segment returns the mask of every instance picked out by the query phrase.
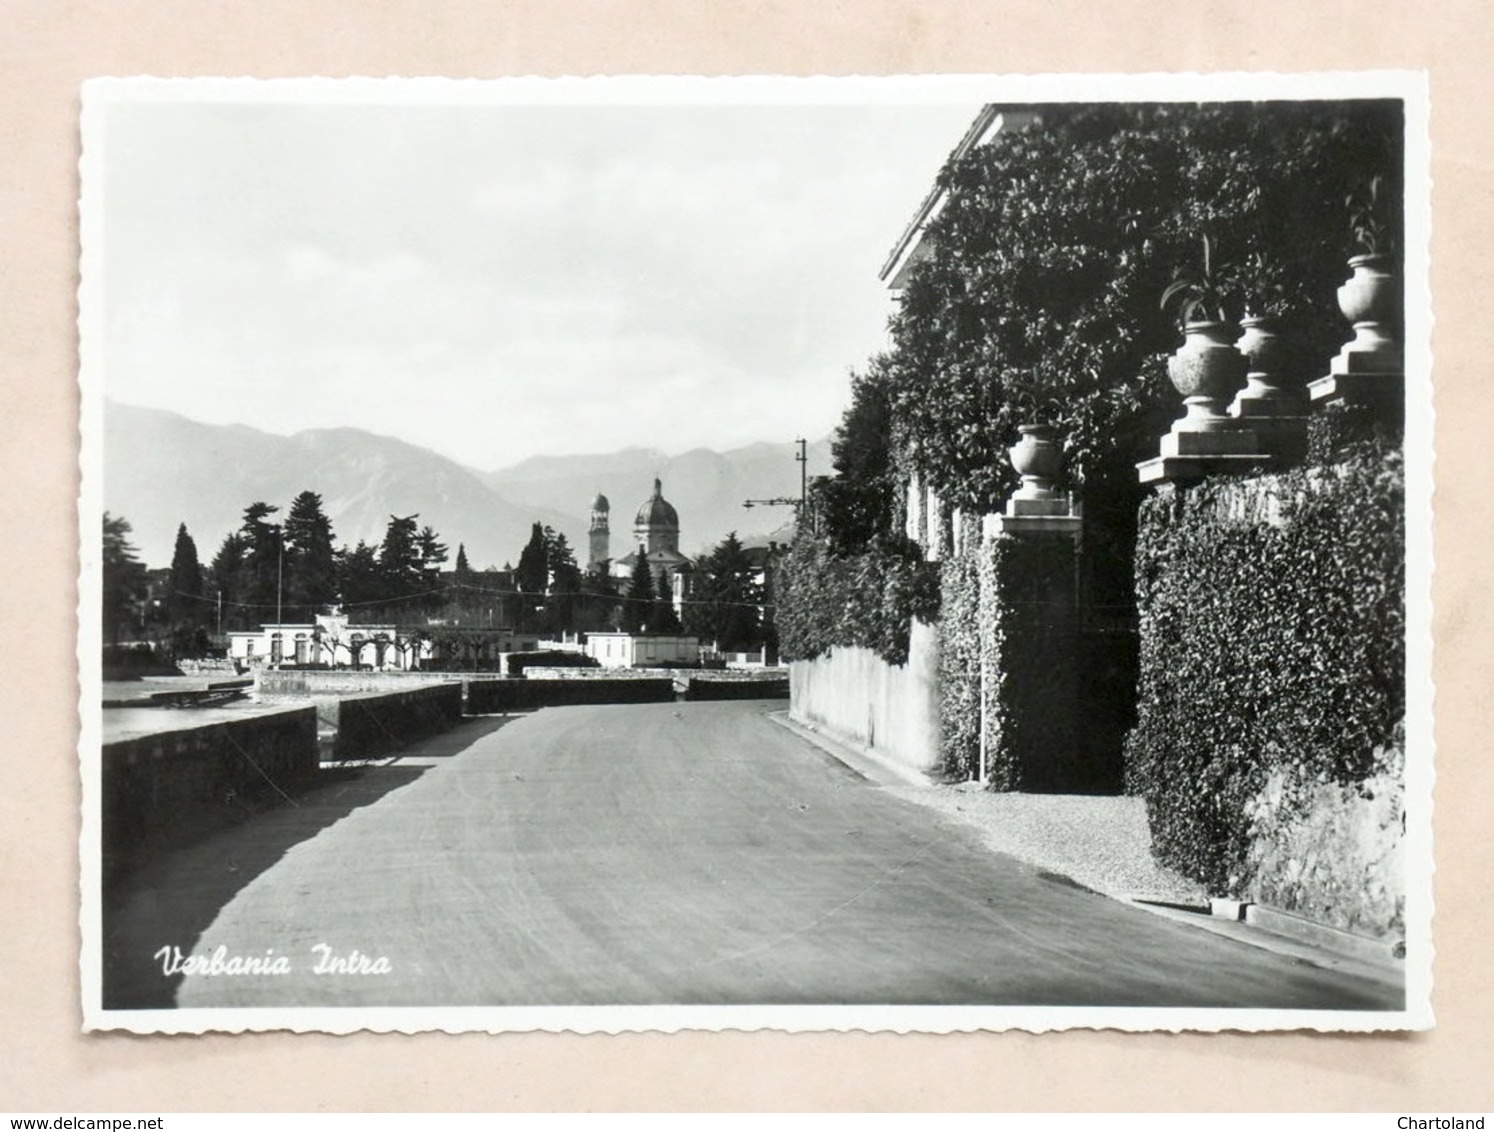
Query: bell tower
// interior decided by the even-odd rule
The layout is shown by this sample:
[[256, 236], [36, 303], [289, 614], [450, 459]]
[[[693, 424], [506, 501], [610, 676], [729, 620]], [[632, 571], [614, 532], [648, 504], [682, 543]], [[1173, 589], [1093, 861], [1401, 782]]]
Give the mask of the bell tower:
[[610, 505], [605, 495], [598, 493], [592, 504], [589, 531], [589, 548], [588, 571], [595, 573], [605, 572], [610, 556], [610, 544], [609, 521]]

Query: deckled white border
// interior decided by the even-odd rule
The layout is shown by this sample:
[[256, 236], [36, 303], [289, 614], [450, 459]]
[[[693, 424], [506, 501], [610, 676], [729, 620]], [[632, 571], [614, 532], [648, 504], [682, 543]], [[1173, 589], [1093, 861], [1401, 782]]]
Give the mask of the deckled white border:
[[[158, 1034], [287, 1030], [299, 1032], [618, 1032], [704, 1030], [955, 1032], [1100, 1028], [1134, 1031], [1399, 1031], [1431, 1028], [1433, 708], [1431, 615], [1433, 447], [1430, 266], [1430, 125], [1427, 76], [1423, 72], [1377, 71], [1351, 73], [832, 77], [609, 76], [483, 80], [403, 79], [99, 78], [84, 84], [80, 173], [81, 282], [79, 292], [81, 412], [80, 573], [79, 582], [80, 764], [82, 776], [80, 958], [84, 1029]], [[1405, 106], [1406, 487], [1407, 503], [1406, 1009], [1386, 1012], [1163, 1008], [928, 1006], [678, 1006], [186, 1009], [123, 1011], [102, 1008], [100, 784], [101, 742], [101, 589], [98, 523], [102, 513], [103, 401], [108, 365], [102, 348], [106, 302], [103, 279], [104, 107], [116, 103], [179, 102], [460, 105], [465, 104], [896, 104], [927, 103], [1288, 100], [1399, 97]]]

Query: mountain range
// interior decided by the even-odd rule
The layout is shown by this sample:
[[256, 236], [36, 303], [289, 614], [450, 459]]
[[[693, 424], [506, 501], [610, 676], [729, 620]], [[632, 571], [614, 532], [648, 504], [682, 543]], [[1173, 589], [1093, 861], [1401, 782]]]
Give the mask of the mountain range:
[[[800, 483], [794, 443], [759, 443], [722, 452], [699, 448], [675, 456], [642, 447], [595, 455], [535, 456], [505, 469], [474, 470], [422, 446], [352, 428], [316, 429], [285, 436], [238, 425], [210, 425], [168, 411], [105, 401], [103, 506], [129, 522], [140, 559], [152, 567], [170, 565], [178, 524], [185, 523], [206, 565], [251, 502], [262, 501], [285, 509], [301, 490], [320, 494], [338, 545], [381, 541], [390, 516], [417, 514], [449, 545], [452, 562], [463, 543], [475, 569], [515, 562], [536, 521], [563, 532], [584, 565], [591, 503], [599, 491], [610, 499], [611, 552], [618, 556], [631, 547], [631, 522], [657, 476], [681, 520], [681, 550], [691, 555], [711, 548], [733, 529], [749, 545], [787, 534], [793, 511], [785, 506], [742, 507], [745, 500], [797, 497]], [[808, 445], [808, 473], [812, 476], [830, 471], [829, 438]]]

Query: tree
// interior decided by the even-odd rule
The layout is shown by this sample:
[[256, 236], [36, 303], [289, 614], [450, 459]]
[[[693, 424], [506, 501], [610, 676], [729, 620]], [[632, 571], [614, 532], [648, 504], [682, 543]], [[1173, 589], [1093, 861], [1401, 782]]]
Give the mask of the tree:
[[242, 616], [254, 624], [268, 622], [278, 615], [283, 603], [283, 531], [280, 525], [267, 520], [280, 509], [263, 502], [255, 502], [245, 509], [239, 533], [243, 552], [237, 585], [239, 592], [236, 597]]
[[104, 642], [117, 645], [125, 631], [135, 625], [139, 616], [139, 604], [144, 595], [146, 574], [145, 567], [138, 559], [136, 548], [128, 541], [133, 529], [125, 518], [113, 516], [106, 510], [102, 520], [102, 625]]
[[547, 590], [549, 573], [549, 541], [544, 527], [536, 521], [532, 526], [531, 537], [521, 552], [518, 564], [514, 571], [515, 586], [524, 593], [531, 595], [543, 595]]
[[338, 587], [342, 602], [351, 610], [366, 610], [376, 605], [386, 597], [384, 582], [377, 549], [362, 539], [355, 546], [343, 549], [339, 554], [337, 565]]
[[557, 632], [574, 630], [576, 626], [576, 613], [580, 598], [582, 575], [572, 550], [563, 534], [554, 532], [547, 527], [544, 532], [549, 537], [546, 549], [549, 580], [545, 614], [546, 627]]
[[885, 354], [874, 358], [864, 374], [852, 374], [851, 400], [832, 442], [832, 459], [835, 476], [819, 487], [823, 502], [824, 534], [837, 549], [851, 553], [865, 547], [874, 537], [891, 532], [897, 479], [894, 458], [892, 399], [893, 372]]
[[446, 600], [441, 581], [442, 565], [448, 560], [448, 546], [440, 541], [432, 526], [426, 525], [419, 532], [416, 543], [419, 556], [422, 585], [425, 595], [417, 604], [429, 614], [438, 611]]
[[238, 605], [240, 594], [245, 591], [244, 581], [246, 554], [243, 536], [237, 531], [232, 531], [225, 536], [209, 568], [209, 584], [216, 602], [215, 623], [220, 629], [241, 629], [250, 627], [247, 611]]
[[586, 571], [581, 578], [580, 587], [582, 596], [576, 618], [576, 628], [586, 631], [592, 631], [619, 627], [619, 590], [617, 581], [605, 572]]
[[185, 525], [181, 522], [177, 533], [165, 602], [165, 612], [168, 625], [174, 627], [180, 625], [191, 628], [201, 627], [207, 623], [206, 613], [208, 606], [204, 599], [204, 576], [199, 560], [196, 546]]
[[213, 618], [213, 606], [206, 598], [204, 576], [198, 557], [196, 546], [184, 523], [179, 525], [166, 591], [164, 610], [167, 636], [173, 656], [205, 656], [210, 644], [205, 631]]
[[382, 598], [393, 606], [404, 608], [404, 602], [422, 591], [426, 584], [416, 514], [403, 517], [391, 515], [378, 555], [379, 568], [383, 590]]
[[646, 631], [653, 633], [680, 633], [682, 627], [671, 596], [667, 592], [661, 594], [649, 607], [645, 627]]
[[293, 621], [309, 621], [325, 606], [335, 602], [337, 594], [337, 566], [331, 522], [323, 511], [321, 496], [309, 490], [297, 495], [289, 509], [284, 526], [284, 595], [287, 617]]
[[646, 630], [650, 612], [656, 603], [657, 593], [651, 568], [645, 550], [640, 547], [633, 566], [624, 605], [624, 626]]
[[438, 536], [431, 526], [425, 525], [418, 534], [416, 543], [420, 561], [420, 567], [424, 582], [428, 585], [433, 585], [439, 580], [440, 568], [448, 559], [448, 546], [440, 542]]
[[723, 651], [746, 651], [762, 644], [762, 626], [760, 608], [763, 600], [762, 589], [757, 580], [757, 572], [734, 530], [710, 553], [697, 562], [691, 601], [685, 605], [684, 622], [686, 630], [704, 640], [715, 641]]

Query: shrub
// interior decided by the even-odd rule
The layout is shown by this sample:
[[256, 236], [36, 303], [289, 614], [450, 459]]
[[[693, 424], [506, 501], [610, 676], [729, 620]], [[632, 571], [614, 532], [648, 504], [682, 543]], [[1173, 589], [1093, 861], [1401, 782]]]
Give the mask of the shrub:
[[512, 676], [522, 676], [527, 668], [532, 666], [552, 668], [567, 667], [578, 667], [595, 668], [600, 667], [600, 662], [595, 658], [579, 653], [563, 650], [537, 650], [525, 652], [517, 652], [509, 654], [506, 659], [507, 675]]
[[776, 564], [773, 580], [775, 591], [775, 620], [783, 660], [813, 659], [838, 645], [867, 647], [892, 664], [906, 663], [912, 617], [932, 622], [939, 609], [938, 566], [924, 560], [917, 546], [904, 540], [876, 540], [859, 553], [837, 555], [823, 542], [802, 536]]

